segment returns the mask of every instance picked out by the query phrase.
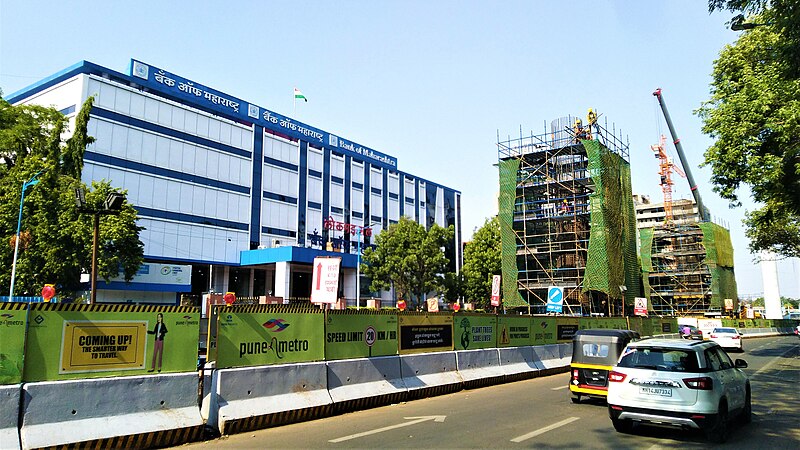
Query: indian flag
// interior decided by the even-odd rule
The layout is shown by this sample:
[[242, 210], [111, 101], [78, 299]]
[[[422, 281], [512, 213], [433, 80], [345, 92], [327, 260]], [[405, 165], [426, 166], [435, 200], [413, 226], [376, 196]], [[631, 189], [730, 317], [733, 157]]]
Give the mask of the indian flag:
[[307, 99], [299, 89], [295, 88], [294, 89], [294, 96], [295, 100], [300, 99], [304, 100], [305, 102], [309, 101]]

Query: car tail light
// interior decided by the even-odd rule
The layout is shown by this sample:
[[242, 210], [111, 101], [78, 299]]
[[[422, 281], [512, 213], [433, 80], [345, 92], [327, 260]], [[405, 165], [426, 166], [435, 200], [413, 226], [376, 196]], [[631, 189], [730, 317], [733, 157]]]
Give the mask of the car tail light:
[[718, 337], [714, 334], [712, 334], [711, 333], [710, 338], [716, 338]]
[[698, 378], [689, 378], [683, 379], [684, 384], [690, 389], [707, 390], [713, 390], [713, 380], [708, 377], [700, 377]]
[[735, 339], [740, 339], [740, 336], [736, 335], [732, 336], [732, 339], [737, 340]]
[[612, 370], [608, 375], [608, 381], [611, 382], [623, 382], [626, 378], [626, 374], [615, 371]]

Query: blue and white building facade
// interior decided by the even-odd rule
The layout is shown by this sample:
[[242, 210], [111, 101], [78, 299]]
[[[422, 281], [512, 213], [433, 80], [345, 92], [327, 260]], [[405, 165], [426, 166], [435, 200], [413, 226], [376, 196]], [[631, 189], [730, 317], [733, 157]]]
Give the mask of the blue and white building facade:
[[[138, 210], [139, 224], [146, 229], [140, 234], [147, 263], [178, 266], [191, 273], [191, 284], [183, 291], [195, 293], [235, 291], [239, 296], [273, 296], [288, 299], [309, 297], [314, 256], [342, 256], [340, 294], [354, 304], [355, 299], [369, 297], [368, 282], [361, 282], [362, 294], [356, 295], [358, 236], [362, 236], [362, 247], [370, 244], [372, 238], [404, 215], [426, 226], [455, 226], [455, 239], [446, 249], [453, 271], [459, 271], [462, 264], [460, 192], [399, 170], [396, 158], [140, 61], [132, 60], [127, 74], [84, 61], [7, 97], [9, 103], [54, 106], [73, 120], [86, 98], [95, 96], [88, 132], [97, 140], [86, 149], [82, 181], [108, 179], [114, 187], [126, 190], [128, 201]], [[135, 292], [108, 294], [109, 301], [139, 295], [150, 303], [172, 303], [178, 296], [155, 285], [148, 289], [139, 282]], [[379, 295], [389, 301], [393, 294], [385, 291]]]

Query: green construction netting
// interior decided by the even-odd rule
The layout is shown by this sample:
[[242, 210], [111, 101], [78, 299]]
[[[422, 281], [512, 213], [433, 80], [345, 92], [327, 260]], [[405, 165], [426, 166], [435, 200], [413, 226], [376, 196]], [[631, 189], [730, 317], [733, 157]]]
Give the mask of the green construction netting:
[[[703, 243], [706, 253], [705, 264], [708, 268], [712, 278], [710, 307], [719, 308], [724, 308], [724, 299], [729, 298], [736, 300], [738, 296], [737, 288], [733, 266], [734, 262], [733, 255], [733, 249], [728, 230], [717, 224], [709, 222], [695, 224], [703, 233]], [[654, 228], [647, 228], [639, 231], [641, 247], [640, 251], [642, 271], [646, 297], [650, 300], [651, 292], [649, 284], [649, 275], [653, 270], [651, 260]]]
[[648, 305], [652, 305], [650, 294], [651, 294], [651, 287], [649, 281], [649, 274], [653, 271], [652, 262], [652, 249], [654, 230], [653, 228], [644, 228], [639, 230], [640, 253], [640, 257], [642, 272], [642, 279], [644, 295], [648, 300]]
[[644, 228], [639, 230], [641, 263], [643, 273], [644, 272], [652, 272], [652, 249], [654, 230], [653, 228]]
[[709, 222], [698, 224], [704, 235], [703, 243], [706, 250], [706, 263], [710, 270], [712, 278], [711, 288], [712, 292], [711, 306], [720, 308], [724, 307], [724, 299], [731, 298], [736, 302], [738, 295], [733, 265], [733, 249], [728, 230], [717, 224]]
[[516, 158], [511, 158], [499, 162], [499, 179], [500, 189], [498, 202], [501, 239], [501, 256], [503, 303], [506, 307], [528, 306], [528, 303], [523, 300], [519, 292], [518, 283], [518, 270], [516, 260], [516, 249], [517, 241], [513, 226], [514, 211], [516, 196], [517, 176], [520, 164], [520, 160]]
[[729, 231], [720, 225], [710, 222], [700, 223], [699, 226], [703, 232], [707, 255], [707, 258], [718, 266], [733, 268], [734, 264], [733, 249]]
[[640, 295], [640, 273], [636, 252], [636, 234], [635, 213], [632, 198], [629, 163], [595, 140], [587, 140], [582, 142], [587, 152], [589, 173], [595, 185], [595, 191], [590, 196], [590, 222], [591, 228], [587, 256], [586, 270], [582, 288], [583, 292], [592, 291], [601, 291], [613, 298], [620, 298], [620, 285], [627, 288], [625, 293], [626, 303], [632, 304], [634, 298]]

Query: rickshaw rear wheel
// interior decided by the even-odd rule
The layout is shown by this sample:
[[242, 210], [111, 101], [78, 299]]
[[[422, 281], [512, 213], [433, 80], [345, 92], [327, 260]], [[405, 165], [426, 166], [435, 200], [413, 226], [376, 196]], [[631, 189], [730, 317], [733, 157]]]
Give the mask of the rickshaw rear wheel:
[[579, 404], [581, 401], [581, 395], [579, 394], [575, 394], [571, 396], [571, 399], [572, 403]]

